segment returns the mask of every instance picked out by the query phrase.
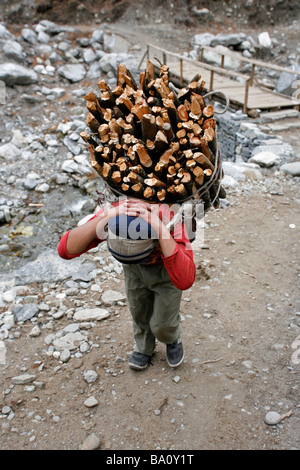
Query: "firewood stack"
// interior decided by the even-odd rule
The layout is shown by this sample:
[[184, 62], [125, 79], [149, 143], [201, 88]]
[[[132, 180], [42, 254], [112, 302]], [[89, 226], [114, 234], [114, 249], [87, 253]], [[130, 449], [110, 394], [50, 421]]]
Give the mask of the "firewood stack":
[[169, 203], [181, 203], [191, 198], [200, 197], [208, 207], [218, 205], [218, 198], [224, 196], [222, 187], [218, 194], [221, 175], [220, 161], [215, 158], [218, 152], [216, 145], [214, 110], [213, 105], [206, 105], [202, 92], [204, 83], [201, 79], [201, 75], [197, 75], [188, 86], [178, 91], [169, 80], [168, 68], [165, 64], [160, 67], [159, 77], [155, 78], [154, 65], [148, 60], [146, 70], [140, 74], [138, 85], [124, 64], [118, 65], [117, 86], [112, 90], [103, 79], [97, 84], [101, 92], [100, 98], [92, 91], [85, 96], [88, 112], [86, 123], [91, 132], [81, 132], [81, 137], [87, 144], [93, 167], [116, 194], [139, 198], [150, 202]]

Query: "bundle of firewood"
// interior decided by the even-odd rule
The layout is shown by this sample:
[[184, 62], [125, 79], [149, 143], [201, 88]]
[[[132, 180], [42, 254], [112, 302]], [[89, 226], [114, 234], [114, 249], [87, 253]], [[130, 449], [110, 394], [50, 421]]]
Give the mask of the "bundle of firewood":
[[104, 80], [99, 81], [98, 87], [101, 92], [100, 97], [91, 91], [85, 96], [88, 112], [86, 123], [91, 131], [80, 133], [90, 152], [92, 166], [107, 183], [115, 194], [131, 196], [152, 202], [181, 203], [191, 198], [200, 197], [207, 206], [218, 204], [218, 198], [224, 196], [222, 187], [220, 191], [221, 166], [216, 143], [216, 122], [214, 118], [214, 109], [212, 105], [206, 105], [203, 95], [204, 82], [200, 80], [202, 75], [197, 75], [188, 86], [179, 90], [169, 81], [168, 67], [164, 64], [160, 67], [159, 76], [155, 77], [154, 65], [148, 60], [146, 70], [140, 74], [138, 85], [124, 64], [119, 64], [116, 87], [112, 90]]

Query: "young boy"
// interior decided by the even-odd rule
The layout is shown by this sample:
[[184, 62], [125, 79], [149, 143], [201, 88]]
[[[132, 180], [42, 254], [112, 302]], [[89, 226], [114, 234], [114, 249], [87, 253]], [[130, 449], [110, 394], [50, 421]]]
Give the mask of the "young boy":
[[113, 204], [108, 211], [101, 210], [86, 223], [67, 232], [62, 238], [58, 247], [58, 254], [65, 259], [72, 259], [95, 247], [105, 239], [104, 231], [109, 221], [122, 216], [139, 217], [151, 226], [157, 236], [156, 246], [147, 259], [135, 264], [123, 264], [126, 293], [133, 322], [133, 328], [135, 344], [134, 351], [129, 360], [129, 367], [135, 370], [145, 369], [150, 362], [155, 346], [156, 339], [166, 345], [166, 351], [167, 361], [170, 367], [178, 367], [184, 359], [184, 352], [180, 336], [180, 317], [179, 313], [182, 291], [188, 289], [194, 283], [196, 270], [192, 250], [185, 227], [180, 221], [170, 233], [164, 221], [169, 222], [172, 217], [171, 210], [167, 204], [152, 204], [136, 199], [125, 199]]

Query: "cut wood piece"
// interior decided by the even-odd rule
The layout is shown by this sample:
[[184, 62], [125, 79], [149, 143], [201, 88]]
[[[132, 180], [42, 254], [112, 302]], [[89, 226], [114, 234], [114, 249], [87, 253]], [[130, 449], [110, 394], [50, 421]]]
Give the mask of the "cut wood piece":
[[143, 193], [144, 198], [149, 200], [150, 199], [154, 198], [154, 197], [156, 193], [155, 194], [155, 189], [151, 187], [147, 186], [149, 187], [146, 187]]
[[144, 181], [146, 185], [151, 187], [158, 188], [165, 188], [167, 187], [166, 183], [163, 182], [156, 178], [157, 177], [154, 177], [150, 178], [146, 178]]
[[193, 160], [199, 164], [200, 164], [202, 168], [206, 169], [207, 168], [211, 169], [212, 171], [214, 170], [214, 166], [208, 158], [201, 152], [196, 152], [193, 156]]
[[190, 90], [187, 88], [183, 88], [178, 92], [177, 97], [181, 102], [185, 99], [186, 99], [190, 96], [191, 90]]
[[116, 105], [125, 113], [123, 114], [128, 114], [132, 109], [134, 105], [133, 104], [129, 97], [124, 92], [123, 94], [119, 96], [116, 100]]
[[111, 132], [116, 134], [121, 135], [123, 131], [122, 132], [122, 127], [118, 124], [117, 119], [114, 118], [110, 120], [108, 125]]
[[122, 183], [121, 187], [122, 191], [126, 193], [127, 192], [130, 190], [130, 185], [127, 183]]
[[207, 142], [212, 142], [214, 138], [215, 134], [214, 128], [210, 127], [206, 129], [205, 128], [203, 137], [206, 141]]
[[127, 177], [130, 183], [135, 184], [139, 183], [143, 183], [144, 179], [143, 177], [142, 177], [138, 174], [131, 170], [128, 174]]
[[181, 129], [178, 131], [177, 130], [176, 137], [180, 140], [182, 137], [183, 139], [186, 135], [186, 130], [183, 128]]
[[154, 66], [152, 62], [149, 60], [147, 60], [146, 73], [146, 77], [149, 82], [153, 80], [154, 80], [155, 76], [154, 70]]
[[165, 122], [162, 127], [162, 130], [165, 134], [168, 140], [168, 141], [172, 141], [174, 137], [174, 133], [171, 124], [167, 122]]
[[122, 178], [121, 172], [117, 170], [112, 173], [112, 179], [115, 183], [119, 184], [120, 182], [121, 184]]
[[177, 112], [178, 116], [181, 121], [188, 121], [189, 117], [188, 112], [185, 106], [182, 104], [177, 108]]
[[209, 160], [210, 158], [210, 152], [207, 142], [204, 138], [199, 139], [201, 140], [201, 147], [202, 151]]
[[125, 77], [127, 74], [127, 68], [124, 63], [120, 63], [118, 66], [117, 73], [117, 85], [122, 87], [126, 85]]
[[134, 145], [133, 149], [137, 152], [141, 165], [147, 168], [148, 168], [152, 167], [153, 163], [145, 147], [142, 143], [138, 143]]
[[157, 191], [157, 199], [160, 201], [158, 202], [163, 202], [165, 200], [167, 193], [165, 189], [161, 189]]
[[178, 185], [175, 185], [175, 192], [179, 197], [179, 199], [181, 199], [187, 196], [187, 191], [185, 186], [182, 183]]
[[168, 140], [166, 136], [162, 131], [158, 131], [155, 138], [154, 143], [157, 152], [162, 153], [168, 148], [169, 144]]
[[145, 114], [143, 115], [141, 120], [142, 136], [144, 143], [148, 140], [152, 141], [153, 140], [155, 139], [156, 131], [156, 121], [155, 116], [153, 116], [150, 112], [149, 114]]
[[214, 107], [211, 105], [206, 106], [203, 110], [203, 115], [206, 117], [211, 118], [209, 117], [213, 116], [214, 112]]
[[189, 141], [192, 148], [199, 148], [201, 145], [201, 139], [199, 137], [195, 136], [191, 137], [190, 137]]
[[99, 121], [96, 119], [92, 113], [89, 113], [87, 117], [86, 122], [87, 126], [90, 128], [93, 133], [97, 133], [98, 129], [98, 128], [100, 125]]
[[204, 173], [203, 169], [199, 166], [196, 166], [193, 170], [194, 180], [197, 185], [200, 186], [203, 184], [204, 180]]
[[123, 92], [123, 87], [119, 85], [117, 85], [112, 91], [113, 95], [117, 97], [118, 96], [120, 96]]
[[211, 128], [215, 129], [216, 124], [216, 120], [213, 118], [209, 118], [204, 121], [203, 126], [204, 129]]
[[83, 131], [80, 133], [80, 137], [87, 143], [93, 146], [93, 147], [97, 147], [98, 144], [96, 140], [96, 136], [92, 137], [90, 134], [85, 131]]
[[143, 194], [144, 187], [142, 183], [135, 183], [137, 184], [133, 184], [131, 188], [136, 197], [142, 196]]
[[192, 95], [191, 107], [191, 111], [193, 114], [194, 115], [200, 116], [202, 114], [202, 110], [201, 106], [199, 102], [194, 95], [193, 97]]
[[89, 111], [100, 123], [103, 122], [104, 117], [103, 116], [103, 111], [98, 102], [91, 101], [87, 101], [87, 108]]
[[157, 78], [154, 83], [154, 87], [162, 99], [168, 99], [171, 91], [170, 90], [162, 78]]
[[131, 163], [134, 165], [138, 164], [138, 158], [134, 149], [130, 146], [127, 151], [127, 156]]
[[195, 136], [199, 136], [203, 131], [201, 126], [197, 123], [193, 123], [192, 128], [192, 130]]
[[138, 118], [139, 122], [145, 114], [151, 114], [151, 111], [148, 105], [144, 99], [142, 98], [141, 97], [131, 109], [131, 113], [135, 115]]
[[87, 143], [88, 150], [90, 154], [91, 160], [91, 165], [97, 172], [101, 177], [103, 172], [102, 167], [97, 160], [95, 152], [95, 148], [89, 143]]
[[102, 175], [104, 179], [106, 179], [110, 177], [112, 173], [112, 168], [110, 164], [105, 162], [104, 162], [103, 166], [103, 170]]
[[146, 76], [146, 72], [141, 72], [139, 76], [139, 85], [138, 89], [140, 90], [145, 91]]

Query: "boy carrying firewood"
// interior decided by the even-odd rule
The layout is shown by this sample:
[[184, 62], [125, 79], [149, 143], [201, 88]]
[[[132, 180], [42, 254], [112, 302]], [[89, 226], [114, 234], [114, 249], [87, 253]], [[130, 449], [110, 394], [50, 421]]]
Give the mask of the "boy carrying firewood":
[[145, 369], [149, 365], [155, 348], [156, 340], [166, 345], [166, 358], [170, 367], [178, 367], [184, 359], [184, 351], [180, 335], [180, 316], [179, 312], [182, 292], [193, 285], [196, 271], [190, 242], [185, 225], [180, 220], [170, 231], [168, 225], [174, 216], [171, 205], [163, 204], [153, 204], [137, 199], [121, 198], [118, 202], [114, 203], [106, 210], [102, 209], [88, 221], [64, 234], [58, 246], [58, 253], [62, 258], [70, 260], [81, 255], [106, 240], [110, 253], [123, 264], [126, 293], [133, 322], [134, 350], [129, 360], [130, 369], [139, 370]]

